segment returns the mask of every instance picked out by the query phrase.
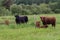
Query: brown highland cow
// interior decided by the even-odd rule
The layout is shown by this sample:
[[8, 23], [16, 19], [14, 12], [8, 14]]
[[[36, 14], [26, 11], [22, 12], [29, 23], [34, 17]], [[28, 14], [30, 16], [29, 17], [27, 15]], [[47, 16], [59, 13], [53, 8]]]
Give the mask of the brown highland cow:
[[56, 18], [54, 17], [48, 17], [42, 16], [40, 17], [43, 24], [43, 25], [52, 24], [52, 25], [55, 29], [56, 22]]
[[40, 21], [36, 21], [36, 27], [41, 28], [47, 28], [49, 26], [45, 25], [41, 26], [40, 23]]

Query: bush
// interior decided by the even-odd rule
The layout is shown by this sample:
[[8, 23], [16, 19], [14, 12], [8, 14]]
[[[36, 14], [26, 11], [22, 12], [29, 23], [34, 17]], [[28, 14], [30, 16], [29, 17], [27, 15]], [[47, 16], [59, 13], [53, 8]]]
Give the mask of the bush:
[[11, 14], [11, 12], [7, 9], [3, 7], [0, 7], [0, 16], [12, 15]]
[[53, 13], [48, 4], [44, 4], [36, 5], [37, 4], [27, 5], [22, 4], [18, 5], [14, 4], [12, 5], [11, 5], [10, 9], [13, 14], [17, 14], [15, 13], [22, 15], [26, 15], [35, 14], [39, 14], [46, 13], [44, 14]]
[[55, 9], [55, 13], [60, 13], [60, 9]]
[[49, 7], [48, 4], [40, 4], [40, 13], [46, 13], [44, 14], [52, 13], [52, 11]]
[[17, 14], [15, 13], [20, 14], [22, 11], [22, 7], [15, 4], [13, 4], [14, 5], [11, 5], [10, 10], [12, 13], [13, 14]]

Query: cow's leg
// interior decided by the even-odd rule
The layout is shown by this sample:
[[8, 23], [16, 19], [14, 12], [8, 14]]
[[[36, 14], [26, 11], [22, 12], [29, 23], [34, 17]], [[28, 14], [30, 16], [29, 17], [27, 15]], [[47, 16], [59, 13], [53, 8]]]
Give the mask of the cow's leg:
[[27, 25], [27, 22], [26, 23]]
[[53, 25], [51, 26], [55, 28], [55, 24], [51, 24]]

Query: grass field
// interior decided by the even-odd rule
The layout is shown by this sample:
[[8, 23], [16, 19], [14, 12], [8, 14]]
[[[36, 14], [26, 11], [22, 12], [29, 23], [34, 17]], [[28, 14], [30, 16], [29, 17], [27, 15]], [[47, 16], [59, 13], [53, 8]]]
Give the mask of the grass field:
[[[0, 40], [60, 40], [60, 14], [43, 14], [39, 15], [36, 15], [37, 17], [36, 21], [37, 19], [39, 22], [40, 18], [39, 17], [44, 15], [45, 16], [55, 16], [56, 18], [56, 28], [54, 29], [50, 24], [49, 27], [45, 29], [46, 28], [36, 28], [34, 24], [34, 20], [33, 16], [35, 15], [28, 15], [29, 19], [29, 22], [27, 24], [23, 23], [25, 24], [16, 25], [14, 22], [14, 18], [15, 20], [14, 16], [4, 16], [0, 17], [0, 22], [5, 22], [3, 21], [7, 19], [11, 21], [9, 22], [11, 22], [9, 26], [4, 24], [0, 24]], [[41, 24], [42, 26], [42, 23]]]

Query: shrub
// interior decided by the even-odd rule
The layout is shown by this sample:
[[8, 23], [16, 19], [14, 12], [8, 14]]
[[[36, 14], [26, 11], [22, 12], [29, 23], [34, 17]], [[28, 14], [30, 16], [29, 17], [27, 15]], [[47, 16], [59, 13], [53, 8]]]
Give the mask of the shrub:
[[0, 7], [0, 16], [12, 15], [11, 14], [11, 12], [7, 9], [3, 7]]

